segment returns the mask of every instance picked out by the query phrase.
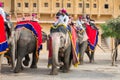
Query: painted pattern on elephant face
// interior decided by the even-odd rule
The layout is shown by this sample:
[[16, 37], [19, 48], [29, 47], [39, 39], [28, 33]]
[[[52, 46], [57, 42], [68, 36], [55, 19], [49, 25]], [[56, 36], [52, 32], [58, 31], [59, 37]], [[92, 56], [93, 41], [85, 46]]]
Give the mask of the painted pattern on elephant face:
[[[61, 68], [62, 66], [63, 72], [67, 72], [68, 71], [70, 67], [70, 63], [71, 59], [70, 60], [71, 48], [71, 41], [69, 35], [67, 31], [65, 33], [61, 31], [63, 30], [57, 30], [60, 32], [58, 32], [54, 30], [54, 32], [50, 34], [52, 35], [50, 35], [52, 39], [52, 69], [50, 73], [50, 74], [54, 75], [58, 74], [57, 67], [60, 67]], [[63, 29], [65, 29], [64, 27]]]
[[[58, 44], [55, 45], [60, 47], [58, 48], [62, 48], [65, 47], [64, 48], [68, 46], [64, 46], [66, 45], [68, 45], [70, 42], [65, 39], [69, 36], [68, 35], [61, 32], [57, 32], [55, 33], [54, 33], [50, 36], [52, 36], [52, 40], [54, 40], [58, 41]], [[58, 45], [59, 44], [61, 45]]]

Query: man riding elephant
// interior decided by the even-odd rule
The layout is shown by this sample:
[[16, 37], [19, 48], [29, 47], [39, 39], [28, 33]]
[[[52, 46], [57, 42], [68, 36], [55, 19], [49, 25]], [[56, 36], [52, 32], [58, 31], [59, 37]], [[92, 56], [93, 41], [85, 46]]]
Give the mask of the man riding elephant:
[[[70, 67], [71, 61], [73, 58], [73, 62], [75, 65], [78, 61], [77, 62], [77, 57], [75, 53], [76, 53], [75, 50], [75, 45], [76, 43], [74, 39], [74, 41], [71, 39], [75, 38], [75, 35], [74, 38], [72, 33], [72, 32], [74, 28], [70, 27], [69, 23], [69, 19], [70, 20], [66, 10], [65, 9], [61, 9], [63, 10], [59, 10], [61, 11], [57, 13], [58, 20], [57, 20], [51, 28], [50, 33], [49, 44], [51, 45], [48, 45], [53, 47], [49, 47], [49, 62], [51, 62], [47, 64], [50, 65], [50, 64], [52, 65], [52, 69], [50, 73], [50, 74], [54, 75], [58, 74], [57, 66], [58, 68], [59, 66], [61, 71], [62, 70], [64, 72], [68, 72]], [[69, 28], [72, 30], [67, 29]], [[74, 47], [71, 46], [73, 46], [74, 44]], [[74, 50], [74, 54], [73, 52]]]
[[60, 10], [56, 15], [57, 20], [54, 24], [54, 26], [61, 24], [65, 24], [63, 25], [67, 26], [69, 21], [69, 16], [66, 10], [64, 9]]

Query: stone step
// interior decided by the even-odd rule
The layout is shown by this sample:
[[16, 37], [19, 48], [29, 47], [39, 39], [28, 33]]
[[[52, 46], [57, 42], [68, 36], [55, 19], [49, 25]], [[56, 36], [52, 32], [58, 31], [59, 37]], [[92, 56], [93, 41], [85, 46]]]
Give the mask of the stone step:
[[103, 40], [105, 39], [101, 39], [101, 45], [103, 49], [107, 52], [110, 52], [110, 50], [107, 45], [105, 41]]

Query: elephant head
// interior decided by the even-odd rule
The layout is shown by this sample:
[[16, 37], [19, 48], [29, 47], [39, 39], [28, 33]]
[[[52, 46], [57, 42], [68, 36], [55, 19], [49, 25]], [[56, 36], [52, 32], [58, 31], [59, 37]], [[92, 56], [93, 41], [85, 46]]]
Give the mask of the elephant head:
[[[60, 28], [55, 31], [55, 29], [50, 35], [50, 36], [52, 40], [52, 70], [50, 74], [54, 75], [57, 74], [57, 65], [58, 67], [65, 66], [67, 65], [65, 64], [69, 64], [69, 58], [71, 50], [71, 41], [68, 33], [66, 29], [62, 27], [58, 27]], [[60, 57], [64, 57], [66, 59], [62, 60], [64, 59], [60, 60]], [[68, 49], [69, 47], [69, 51]]]

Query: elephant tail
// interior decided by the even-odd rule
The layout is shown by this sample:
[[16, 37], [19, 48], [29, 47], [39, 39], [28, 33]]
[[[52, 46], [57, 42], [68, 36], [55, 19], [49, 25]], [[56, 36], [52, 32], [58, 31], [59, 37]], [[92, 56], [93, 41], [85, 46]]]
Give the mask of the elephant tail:
[[16, 31], [12, 31], [11, 36], [9, 40], [9, 42], [10, 42], [12, 46], [11, 50], [12, 54], [12, 68], [14, 71], [14, 69], [16, 65], [16, 61], [17, 53], [16, 49], [17, 51], [17, 42], [20, 36], [20, 34], [21, 30], [17, 31], [16, 29]]

